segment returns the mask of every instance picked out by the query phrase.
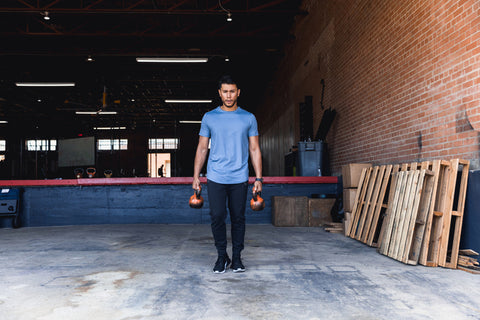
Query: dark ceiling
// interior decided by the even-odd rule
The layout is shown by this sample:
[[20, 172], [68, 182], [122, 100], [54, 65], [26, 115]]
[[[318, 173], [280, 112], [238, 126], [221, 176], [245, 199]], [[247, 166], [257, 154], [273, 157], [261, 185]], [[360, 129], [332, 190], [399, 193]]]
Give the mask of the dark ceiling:
[[[7, 127], [28, 132], [43, 129], [58, 135], [69, 135], [79, 131], [88, 132], [98, 126], [126, 126], [130, 129], [161, 128], [173, 127], [180, 120], [200, 120], [202, 114], [217, 105], [216, 84], [219, 77], [226, 73], [233, 74], [239, 81], [242, 92], [240, 104], [250, 111], [255, 110], [283, 54], [284, 45], [293, 38], [289, 33], [295, 17], [305, 15], [300, 9], [301, 0], [271, 0], [267, 1], [245, 0], [108, 0], [1, 0], [0, 6], [0, 120], [8, 120]], [[138, 63], [135, 57], [207, 57], [208, 63], [188, 64]], [[39, 88], [17, 87], [14, 83], [22, 81], [75, 81], [75, 87], [59, 88]], [[168, 104], [165, 99], [214, 99], [212, 104]], [[117, 111], [117, 115], [76, 115], [75, 111]], [[227, 22], [228, 12], [234, 21]], [[51, 20], [43, 19], [47, 13]], [[87, 56], [95, 60], [88, 63]]]

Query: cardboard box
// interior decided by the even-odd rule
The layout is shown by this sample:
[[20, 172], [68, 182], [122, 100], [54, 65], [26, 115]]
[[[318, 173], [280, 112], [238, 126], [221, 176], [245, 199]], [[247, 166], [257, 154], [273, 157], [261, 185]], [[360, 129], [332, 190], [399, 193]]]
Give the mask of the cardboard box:
[[272, 225], [279, 227], [309, 227], [308, 210], [308, 198], [305, 196], [272, 196]]
[[347, 189], [343, 189], [343, 205], [344, 211], [352, 212], [353, 210], [357, 189], [355, 188], [351, 188]]
[[352, 213], [350, 212], [345, 211], [344, 220], [343, 219], [344, 227], [344, 235], [347, 236], [348, 236], [347, 231], [349, 227], [352, 220]]
[[353, 164], [349, 164], [342, 166], [342, 172], [343, 188], [357, 188], [359, 184], [360, 177], [363, 169], [371, 167], [372, 165], [368, 163], [351, 163]]
[[331, 210], [334, 204], [336, 199], [332, 198], [324, 198], [320, 199], [308, 199], [309, 223], [309, 227], [315, 227], [322, 226], [325, 224], [332, 222]]

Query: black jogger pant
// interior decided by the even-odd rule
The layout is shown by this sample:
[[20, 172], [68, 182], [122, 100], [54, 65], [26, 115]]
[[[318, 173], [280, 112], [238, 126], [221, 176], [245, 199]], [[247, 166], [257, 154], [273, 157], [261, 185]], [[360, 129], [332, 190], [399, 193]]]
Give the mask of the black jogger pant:
[[225, 255], [227, 247], [226, 221], [227, 215], [227, 203], [230, 214], [232, 245], [232, 256], [238, 255], [239, 256], [244, 247], [245, 227], [245, 212], [248, 186], [248, 182], [236, 184], [219, 184], [207, 179], [208, 195], [211, 220], [211, 227], [218, 255]]

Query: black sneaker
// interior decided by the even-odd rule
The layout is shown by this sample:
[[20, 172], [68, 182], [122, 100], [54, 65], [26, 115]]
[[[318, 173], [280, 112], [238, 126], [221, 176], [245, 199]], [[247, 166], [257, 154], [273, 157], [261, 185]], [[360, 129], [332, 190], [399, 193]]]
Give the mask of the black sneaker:
[[232, 268], [234, 273], [240, 272], [244, 272], [245, 270], [245, 268], [242, 262], [240, 257], [233, 257], [233, 260], [231, 266], [231, 270]]
[[224, 273], [229, 265], [230, 265], [231, 261], [227, 254], [223, 256], [219, 256], [217, 260], [213, 269], [213, 272], [216, 273]]

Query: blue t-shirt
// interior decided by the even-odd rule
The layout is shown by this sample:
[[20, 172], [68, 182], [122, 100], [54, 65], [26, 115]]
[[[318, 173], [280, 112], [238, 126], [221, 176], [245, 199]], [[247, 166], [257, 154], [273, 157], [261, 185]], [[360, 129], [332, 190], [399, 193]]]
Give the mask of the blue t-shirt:
[[257, 122], [255, 116], [251, 113], [238, 107], [235, 111], [225, 111], [218, 107], [206, 113], [203, 117], [199, 135], [210, 138], [210, 152], [207, 167], [207, 178], [212, 181], [223, 184], [232, 184], [246, 182], [248, 178], [249, 136], [258, 136]]

